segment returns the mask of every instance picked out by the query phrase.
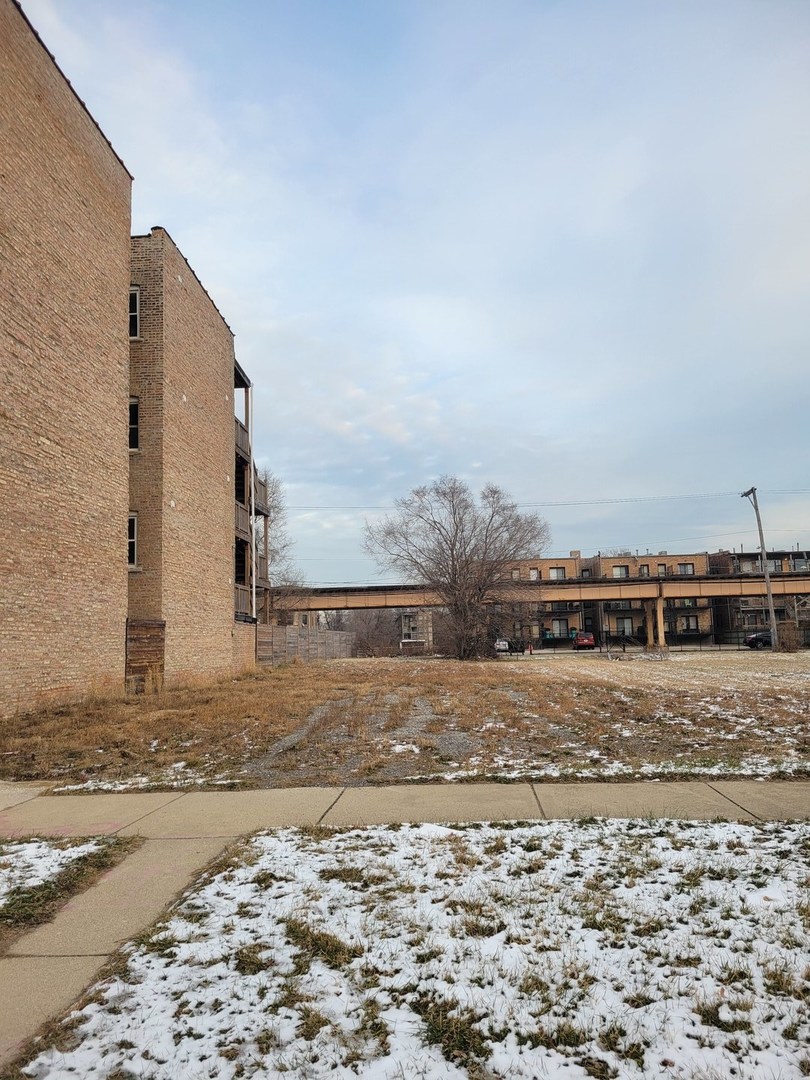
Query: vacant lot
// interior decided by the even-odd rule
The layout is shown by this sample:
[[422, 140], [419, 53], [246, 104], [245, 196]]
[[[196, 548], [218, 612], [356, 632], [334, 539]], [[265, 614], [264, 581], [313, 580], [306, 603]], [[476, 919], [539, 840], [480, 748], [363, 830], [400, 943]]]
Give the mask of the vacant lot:
[[0, 778], [45, 779], [63, 789], [213, 786], [351, 785], [427, 779], [530, 778], [544, 779], [802, 775], [810, 774], [810, 654], [735, 654], [678, 654], [667, 660], [612, 661], [601, 655], [573, 655], [461, 664], [443, 660], [403, 659], [346, 660], [284, 667], [201, 687], [189, 687], [129, 700], [101, 700], [20, 716], [0, 727]]

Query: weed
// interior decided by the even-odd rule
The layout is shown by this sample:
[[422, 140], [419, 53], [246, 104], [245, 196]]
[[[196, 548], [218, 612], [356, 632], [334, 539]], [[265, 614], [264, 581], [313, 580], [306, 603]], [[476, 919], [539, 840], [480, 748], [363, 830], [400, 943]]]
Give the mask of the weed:
[[329, 966], [336, 969], [344, 968], [353, 960], [363, 955], [362, 947], [349, 945], [333, 934], [327, 931], [315, 930], [302, 920], [291, 918], [286, 920], [285, 925], [289, 942], [299, 948], [299, 954], [296, 960], [296, 970], [300, 973], [307, 970], [314, 958], [320, 959]]
[[576, 1063], [585, 1071], [587, 1075], [595, 1078], [595, 1080], [614, 1080], [619, 1074], [617, 1069], [604, 1060], [593, 1056], [589, 1056], [577, 1059]]
[[310, 1040], [314, 1038], [321, 1029], [329, 1025], [329, 1021], [323, 1014], [312, 1008], [305, 1006], [300, 1011], [301, 1018], [296, 1031], [297, 1035], [306, 1040]]
[[[714, 1027], [721, 1031], [731, 1033], [737, 1031], [752, 1032], [752, 1026], [750, 1020], [741, 1017], [739, 1018], [729, 1017], [730, 1011], [723, 1001], [719, 999], [713, 1001], [705, 1000], [697, 1002], [694, 1007], [694, 1011], [706, 1026]], [[727, 1016], [721, 1016], [721, 1010], [726, 1012]]]
[[409, 1005], [420, 1017], [425, 1025], [425, 1036], [429, 1044], [440, 1046], [444, 1057], [457, 1066], [465, 1067], [486, 1055], [486, 1042], [482, 1033], [476, 1026], [483, 1017], [455, 1003], [451, 1003], [422, 992], [409, 1000]]
[[272, 966], [270, 960], [262, 958], [262, 953], [266, 951], [267, 946], [261, 943], [257, 943], [239, 948], [234, 955], [234, 968], [241, 975], [256, 975]]

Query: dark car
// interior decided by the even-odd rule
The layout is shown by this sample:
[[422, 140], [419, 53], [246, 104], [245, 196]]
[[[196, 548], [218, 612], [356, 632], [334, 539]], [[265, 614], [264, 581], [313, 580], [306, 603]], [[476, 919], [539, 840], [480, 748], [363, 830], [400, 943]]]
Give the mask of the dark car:
[[750, 648], [755, 649], [761, 649], [772, 646], [772, 640], [771, 633], [769, 630], [752, 633], [748, 635], [744, 638], [744, 644]]
[[578, 631], [572, 638], [572, 646], [574, 651], [581, 649], [594, 649], [596, 645], [594, 633], [586, 631]]

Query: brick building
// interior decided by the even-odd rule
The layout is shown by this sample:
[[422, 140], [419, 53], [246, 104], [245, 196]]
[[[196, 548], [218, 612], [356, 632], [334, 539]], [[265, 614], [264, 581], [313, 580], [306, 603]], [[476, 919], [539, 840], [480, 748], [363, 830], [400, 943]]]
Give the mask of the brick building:
[[[666, 553], [636, 555], [626, 552], [609, 556], [582, 557], [580, 551], [571, 551], [568, 557], [544, 558], [517, 561], [508, 565], [506, 573], [515, 582], [554, 582], [595, 579], [681, 578], [709, 574], [709, 557], [706, 553], [678, 554]], [[643, 603], [639, 600], [618, 600], [591, 602], [540, 599], [514, 618], [504, 632], [518, 640], [564, 640], [576, 630], [589, 630], [603, 640], [633, 638], [645, 639], [646, 632]], [[668, 601], [664, 609], [664, 625], [668, 640], [697, 640], [710, 637], [713, 630], [712, 607], [708, 599], [696, 597]]]
[[133, 237], [129, 312], [130, 354], [129, 415], [130, 446], [128, 678], [141, 678], [147, 670], [171, 680], [185, 675], [212, 675], [243, 667], [255, 658], [255, 583], [258, 567], [253, 544], [253, 511], [266, 502], [253, 465], [250, 426], [250, 382], [236, 361], [232, 331], [166, 230], [157, 226], [147, 235]]
[[256, 587], [262, 585], [262, 557], [255, 552], [254, 515], [266, 513], [266, 498], [252, 461], [250, 382], [235, 359], [232, 332], [165, 229], [130, 239], [131, 177], [14, 0], [0, 0], [0, 135], [4, 155], [0, 274], [0, 352], [3, 368], [3, 413], [0, 428], [0, 603], [0, 716], [50, 698], [80, 696], [95, 688], [123, 689], [126, 677], [210, 675], [241, 669], [255, 662]]
[[129, 283], [130, 175], [16, 4], [0, 0], [0, 141], [3, 156], [0, 243], [0, 348], [3, 388], [0, 430], [0, 655], [0, 714], [47, 697], [123, 681], [127, 608], [127, 573], [124, 532], [128, 497], [128, 461], [125, 406], [128, 393], [129, 357], [125, 313]]

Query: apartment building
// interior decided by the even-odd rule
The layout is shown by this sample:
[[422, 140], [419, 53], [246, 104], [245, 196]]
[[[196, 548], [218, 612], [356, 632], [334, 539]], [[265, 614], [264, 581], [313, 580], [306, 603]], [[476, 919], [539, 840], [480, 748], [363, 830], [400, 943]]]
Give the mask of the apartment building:
[[3, 157], [2, 227], [0, 233], [0, 348], [3, 386], [2, 421], [0, 425], [0, 545], [2, 572], [0, 603], [0, 716], [51, 698], [123, 683], [127, 597], [126, 532], [129, 470], [126, 423], [129, 371], [126, 307], [129, 284], [130, 174], [15, 2], [0, 0], [0, 141]]
[[222, 673], [252, 663], [255, 656], [256, 587], [259, 583], [260, 559], [255, 550], [254, 516], [266, 513], [266, 493], [255, 472], [252, 451], [250, 381], [236, 360], [232, 331], [167, 231], [155, 226], [148, 235], [132, 237], [129, 306], [130, 366], [129, 401], [129, 459], [130, 465], [128, 533], [129, 604], [127, 678], [137, 683], [149, 675], [157, 680]]
[[[643, 602], [636, 599], [620, 599], [598, 602], [567, 599], [542, 599], [542, 592], [539, 600], [520, 605], [520, 610], [508, 612], [512, 624], [503, 630], [518, 640], [552, 643], [567, 639], [578, 630], [592, 631], [600, 640], [633, 638], [644, 642], [647, 635]], [[687, 577], [709, 573], [709, 556], [705, 553], [683, 554], [660, 553], [640, 555], [627, 552], [583, 558], [580, 551], [574, 550], [566, 557], [521, 560], [508, 564], [504, 575], [514, 582], [547, 582], [549, 586], [562, 582], [595, 579], [616, 580], [646, 578]], [[692, 639], [696, 641], [711, 635], [713, 628], [712, 608], [708, 599], [697, 597], [667, 601], [664, 608], [664, 628], [669, 640]]]
[[[766, 595], [735, 598], [719, 598], [713, 601], [714, 624], [719, 634], [731, 638], [770, 627], [770, 620]], [[710, 573], [718, 575], [730, 576], [764, 573], [762, 554], [758, 551], [735, 551], [721, 550], [709, 556]], [[766, 554], [766, 564], [771, 575], [778, 576], [799, 573], [806, 574], [810, 568], [810, 551], [797, 549], [770, 550]], [[801, 596], [783, 596], [775, 595], [774, 605], [777, 622], [791, 622], [802, 629], [810, 626], [810, 598]]]
[[123, 689], [127, 678], [134, 684], [238, 670], [255, 662], [256, 591], [266, 574], [266, 553], [257, 552], [253, 523], [267, 513], [266, 496], [252, 460], [251, 383], [235, 359], [232, 331], [164, 228], [130, 239], [132, 178], [14, 0], [0, 0], [0, 78], [3, 166], [3, 227], [0, 233], [0, 345], [4, 392], [0, 444], [0, 549], [2, 553], [0, 715], [99, 689]]

